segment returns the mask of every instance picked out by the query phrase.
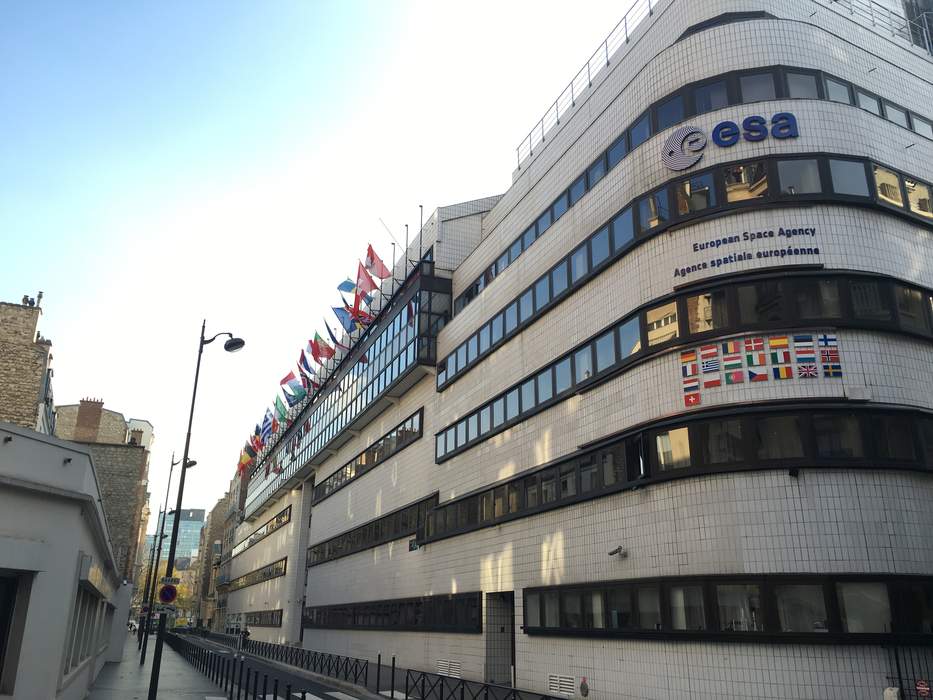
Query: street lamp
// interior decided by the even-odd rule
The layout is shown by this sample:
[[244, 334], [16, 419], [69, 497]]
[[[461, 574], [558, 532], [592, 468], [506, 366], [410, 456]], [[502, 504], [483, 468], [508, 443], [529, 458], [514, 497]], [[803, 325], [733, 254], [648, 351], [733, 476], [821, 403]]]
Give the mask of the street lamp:
[[161, 558], [162, 544], [165, 536], [164, 529], [166, 517], [174, 512], [167, 509], [173, 468], [181, 462], [175, 460], [175, 454], [173, 451], [170, 466], [170, 470], [165, 498], [165, 504], [161, 512], [161, 518], [157, 542], [153, 541], [153, 548], [157, 547], [151, 588], [147, 586], [146, 598], [149, 605], [145, 619], [145, 631], [142, 637], [141, 644], [140, 666], [145, 663], [150, 628], [159, 566]]
[[[174, 571], [175, 556], [181, 515], [186, 471], [197, 463], [189, 458], [189, 451], [194, 410], [198, 384], [201, 360], [204, 346], [211, 343], [221, 336], [228, 336], [223, 348], [228, 352], [235, 352], [243, 348], [245, 341], [228, 332], [218, 333], [209, 339], [205, 339], [206, 319], [202, 324], [196, 368], [185, 443], [174, 518], [166, 569], [166, 577], [171, 577]], [[166, 625], [166, 613], [162, 612], [160, 617], [149, 687], [148, 700], [156, 700], [161, 661]]]

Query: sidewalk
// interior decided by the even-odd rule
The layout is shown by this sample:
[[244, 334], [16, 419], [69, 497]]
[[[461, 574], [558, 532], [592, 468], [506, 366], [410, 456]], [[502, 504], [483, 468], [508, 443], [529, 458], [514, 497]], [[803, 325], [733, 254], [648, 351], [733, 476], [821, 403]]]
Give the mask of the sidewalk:
[[[149, 686], [152, 658], [155, 646], [156, 635], [150, 635], [147, 651], [146, 665], [140, 667], [136, 635], [128, 633], [122, 662], [107, 664], [99, 675], [91, 690], [88, 700], [146, 700]], [[199, 700], [224, 699], [223, 692], [167, 645], [163, 649], [158, 696], [159, 700]]]

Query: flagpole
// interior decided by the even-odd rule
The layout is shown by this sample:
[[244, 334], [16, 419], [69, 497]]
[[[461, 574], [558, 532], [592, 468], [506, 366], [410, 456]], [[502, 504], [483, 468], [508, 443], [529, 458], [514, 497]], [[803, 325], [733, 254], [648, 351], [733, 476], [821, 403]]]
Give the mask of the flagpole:
[[[394, 274], [396, 262], [396, 245], [394, 241], [392, 243], [392, 280], [390, 288], [390, 298], [393, 294], [394, 296], [395, 278]], [[406, 227], [407, 230], [407, 224]]]
[[405, 237], [405, 241], [404, 260], [405, 260], [403, 272], [403, 280], [407, 279], [408, 270], [407, 269], [407, 265], [410, 260], [408, 257], [409, 239], [409, 228], [406, 223], [405, 230], [406, 230]]

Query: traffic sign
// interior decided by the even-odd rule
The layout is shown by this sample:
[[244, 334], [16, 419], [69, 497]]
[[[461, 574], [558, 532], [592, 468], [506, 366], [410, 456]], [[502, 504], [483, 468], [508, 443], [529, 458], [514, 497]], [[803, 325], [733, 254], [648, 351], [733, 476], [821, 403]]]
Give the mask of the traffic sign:
[[177, 612], [177, 608], [172, 605], [167, 605], [157, 604], [155, 607], [155, 612], [158, 614], [173, 614]]
[[180, 583], [180, 578], [174, 577], [163, 577], [160, 582], [164, 585], [166, 584], [177, 585]]
[[931, 697], [931, 690], [930, 685], [928, 681], [924, 679], [920, 679], [916, 681], [915, 687], [918, 697], [922, 697], [926, 698]]
[[166, 584], [160, 587], [158, 596], [161, 603], [167, 605], [173, 603], [177, 597], [177, 588], [172, 584]]

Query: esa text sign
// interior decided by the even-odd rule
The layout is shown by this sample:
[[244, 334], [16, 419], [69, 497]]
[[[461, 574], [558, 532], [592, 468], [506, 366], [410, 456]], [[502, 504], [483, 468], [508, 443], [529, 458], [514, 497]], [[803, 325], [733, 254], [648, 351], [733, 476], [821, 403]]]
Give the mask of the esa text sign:
[[[758, 115], [747, 116], [740, 124], [734, 121], [726, 120], [716, 124], [711, 133], [711, 139], [716, 146], [722, 148], [729, 148], [744, 140], [750, 142], [761, 142], [770, 137], [781, 140], [799, 137], [799, 129], [795, 115], [789, 112], [781, 112], [772, 116], [770, 120]], [[706, 133], [696, 126], [685, 126], [677, 129], [666, 139], [662, 148], [662, 162], [670, 169], [676, 171], [686, 170], [699, 162], [707, 145]]]

